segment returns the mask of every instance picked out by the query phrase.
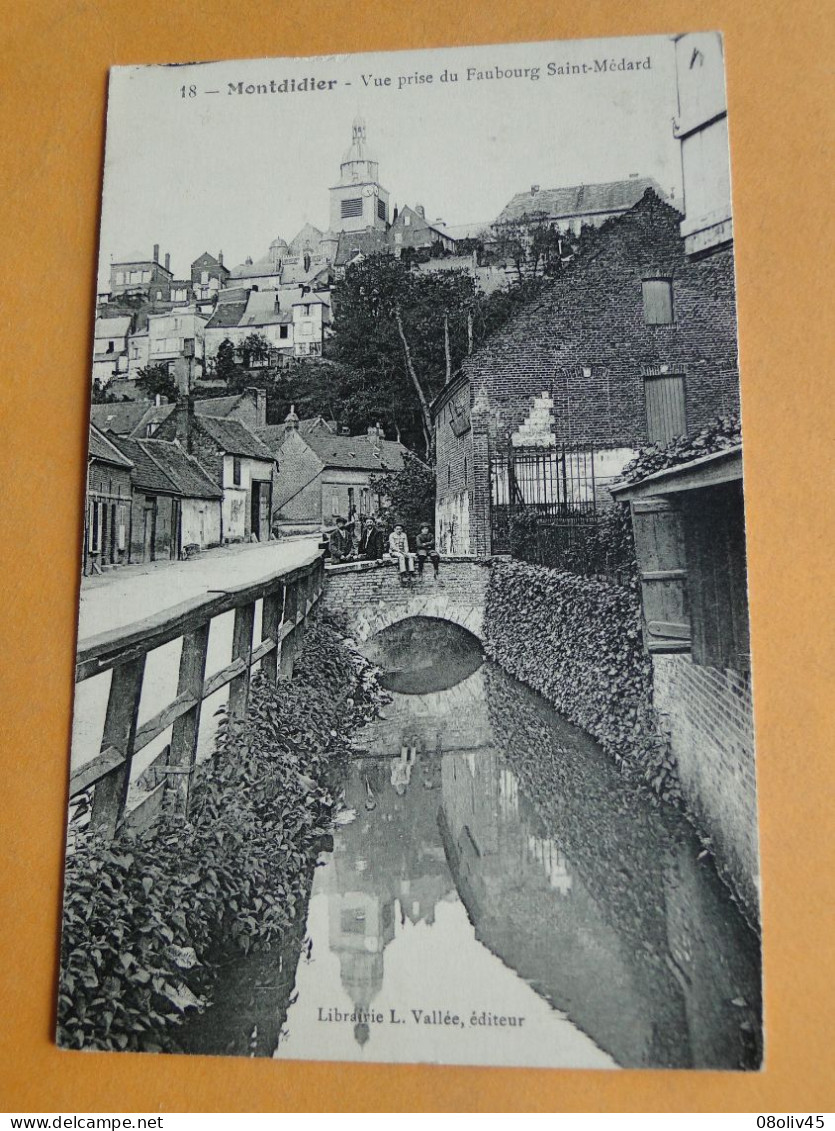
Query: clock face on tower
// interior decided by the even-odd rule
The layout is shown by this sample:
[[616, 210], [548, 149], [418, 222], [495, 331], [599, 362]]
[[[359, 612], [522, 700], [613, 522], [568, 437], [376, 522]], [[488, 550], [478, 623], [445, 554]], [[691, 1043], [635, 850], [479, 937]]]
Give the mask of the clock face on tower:
[[363, 188], [363, 195], [367, 197], [374, 195], [374, 186], [368, 185]]

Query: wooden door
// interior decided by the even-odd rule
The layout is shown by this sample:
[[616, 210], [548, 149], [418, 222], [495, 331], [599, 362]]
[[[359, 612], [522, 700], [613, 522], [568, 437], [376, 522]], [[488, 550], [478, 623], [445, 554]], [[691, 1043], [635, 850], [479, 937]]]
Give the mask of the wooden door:
[[143, 561], [155, 561], [155, 555], [156, 523], [156, 500], [146, 500], [143, 515], [144, 524], [143, 535]]
[[644, 640], [649, 652], [679, 652], [690, 650], [691, 633], [687, 586], [685, 545], [682, 517], [675, 503], [667, 496], [632, 502], [632, 513], [636, 552], [641, 580]]

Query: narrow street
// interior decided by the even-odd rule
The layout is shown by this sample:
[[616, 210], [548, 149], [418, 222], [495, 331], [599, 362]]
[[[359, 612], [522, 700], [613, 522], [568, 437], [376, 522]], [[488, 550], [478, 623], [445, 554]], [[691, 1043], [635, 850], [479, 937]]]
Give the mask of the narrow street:
[[[318, 552], [318, 534], [282, 542], [242, 543], [205, 551], [199, 558], [186, 561], [162, 561], [125, 567], [100, 576], [86, 577], [82, 580], [79, 619], [79, 642], [94, 635], [132, 624], [199, 595], [255, 582], [282, 569], [305, 565], [313, 560]], [[111, 677], [109, 671], [76, 685], [71, 763], [74, 770], [88, 761], [99, 752]], [[140, 724], [155, 715], [175, 693], [182, 643], [179, 639], [151, 652], [146, 666], [139, 717]], [[211, 627], [207, 667], [209, 675], [230, 661], [234, 613], [217, 616]], [[211, 750], [218, 725], [214, 713], [225, 700], [229, 690], [224, 688], [206, 701], [200, 736], [200, 756]], [[143, 750], [135, 765], [139, 773], [159, 752], [169, 739], [167, 731]], [[260, 633], [260, 619], [254, 627]]]
[[204, 551], [198, 558], [186, 561], [161, 561], [125, 567], [102, 575], [86, 577], [82, 579], [79, 616], [79, 640], [126, 625], [208, 592], [254, 582], [284, 567], [300, 566], [312, 561], [317, 552], [319, 535], [297, 537], [286, 542], [244, 543]]

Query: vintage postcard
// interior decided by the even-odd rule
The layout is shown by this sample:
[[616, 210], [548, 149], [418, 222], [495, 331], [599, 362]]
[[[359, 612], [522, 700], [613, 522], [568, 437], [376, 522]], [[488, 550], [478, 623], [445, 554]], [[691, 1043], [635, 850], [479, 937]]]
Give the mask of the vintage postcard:
[[759, 1069], [763, 1057], [757, 821], [725, 59], [719, 32], [676, 35], [330, 57], [114, 68], [110, 80], [96, 313], [57, 1030], [61, 1047], [351, 1061], [591, 1068]]

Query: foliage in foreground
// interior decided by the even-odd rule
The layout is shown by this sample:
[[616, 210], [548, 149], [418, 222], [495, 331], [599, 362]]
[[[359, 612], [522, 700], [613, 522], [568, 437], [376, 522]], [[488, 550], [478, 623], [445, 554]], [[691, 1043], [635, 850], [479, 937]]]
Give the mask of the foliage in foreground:
[[488, 591], [485, 621], [485, 651], [509, 673], [542, 694], [564, 717], [593, 736], [626, 774], [645, 781], [657, 796], [677, 803], [680, 794], [675, 767], [666, 740], [658, 733], [652, 701], [652, 665], [642, 646], [640, 606], [635, 578], [625, 585], [513, 561], [493, 563]]
[[373, 672], [364, 660], [349, 651], [338, 633], [327, 624], [314, 622], [307, 632], [293, 680], [272, 688], [256, 676], [246, 723], [219, 741], [218, 753], [199, 778], [188, 824], [168, 819], [139, 836], [120, 835], [109, 845], [83, 834], [67, 861], [58, 1012], [58, 1042], [65, 1047], [159, 1051], [172, 1046], [167, 1032], [208, 1003], [218, 963], [277, 943], [306, 905], [313, 865], [322, 838], [327, 832], [335, 801], [325, 781], [326, 764], [346, 747], [348, 731], [374, 713], [377, 693]]

